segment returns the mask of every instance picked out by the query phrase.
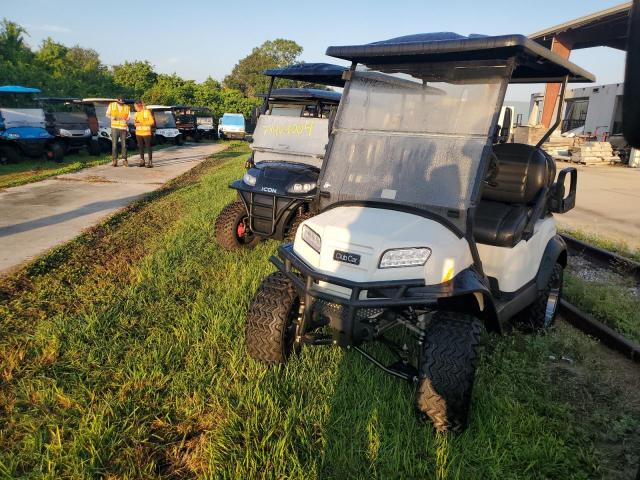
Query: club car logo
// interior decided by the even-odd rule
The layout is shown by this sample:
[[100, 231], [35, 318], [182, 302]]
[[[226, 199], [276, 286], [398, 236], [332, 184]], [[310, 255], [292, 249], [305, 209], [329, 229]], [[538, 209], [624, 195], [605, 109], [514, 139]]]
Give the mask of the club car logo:
[[360, 265], [361, 256], [356, 254], [351, 253], [338, 250], [335, 250], [333, 257], [334, 260], [355, 265]]
[[277, 189], [270, 187], [261, 187], [261, 191], [271, 193], [277, 193]]

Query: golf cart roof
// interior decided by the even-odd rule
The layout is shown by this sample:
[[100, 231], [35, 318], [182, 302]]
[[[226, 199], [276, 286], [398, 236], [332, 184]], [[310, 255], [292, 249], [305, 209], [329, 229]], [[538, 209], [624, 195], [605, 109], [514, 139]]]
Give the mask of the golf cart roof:
[[3, 86], [0, 86], [0, 93], [17, 94], [30, 94], [41, 93], [41, 90], [37, 88], [28, 87], [13, 85], [7, 85]]
[[[332, 91], [308, 88], [284, 88], [280, 89], [272, 90], [269, 100], [293, 100], [298, 101], [305, 100], [318, 100], [337, 104], [339, 103], [342, 95], [341, 93]], [[260, 97], [266, 97], [268, 94], [261, 94]]]
[[149, 110], [168, 111], [172, 111], [174, 107], [162, 105], [148, 105], [145, 107]]
[[[107, 104], [113, 102], [117, 102], [117, 98], [92, 97], [88, 97], [90, 98], [84, 98], [80, 100], [83, 103], [94, 103], [101, 104], [99, 103]], [[135, 104], [134, 100], [130, 99], [124, 99], [124, 103], [127, 104]]]
[[36, 100], [46, 103], [78, 103], [82, 102], [82, 100], [78, 98], [70, 97], [37, 97]]
[[343, 87], [346, 81], [341, 77], [347, 69], [342, 66], [324, 63], [301, 63], [290, 65], [285, 67], [266, 70], [263, 74], [268, 76], [313, 83], [339, 87]]
[[511, 77], [511, 83], [527, 83], [560, 82], [567, 76], [570, 82], [592, 82], [596, 80], [594, 75], [561, 57], [523, 35], [486, 36], [474, 35], [467, 37], [450, 32], [438, 32], [404, 36], [363, 45], [335, 46], [327, 48], [326, 55], [364, 64], [370, 67], [383, 68], [399, 72], [409, 64], [483, 60], [503, 60], [516, 59], [516, 65]]

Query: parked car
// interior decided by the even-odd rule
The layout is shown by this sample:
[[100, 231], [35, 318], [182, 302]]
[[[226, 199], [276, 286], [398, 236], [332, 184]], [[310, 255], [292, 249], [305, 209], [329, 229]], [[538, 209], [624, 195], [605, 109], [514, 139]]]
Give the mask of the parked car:
[[196, 116], [197, 129], [201, 138], [212, 139], [217, 139], [217, 127], [214, 122], [214, 118], [212, 112], [205, 107], [194, 107], [193, 110]]
[[16, 162], [25, 157], [36, 158], [44, 156], [59, 163], [64, 159], [64, 151], [61, 145], [55, 142], [55, 137], [48, 132], [45, 127], [45, 115], [43, 110], [36, 100], [35, 95], [41, 93], [40, 89], [21, 86], [9, 85], [0, 87], [0, 162], [4, 163], [11, 162]]
[[[46, 127], [47, 131], [55, 137], [55, 142], [60, 144], [66, 154], [85, 149], [92, 155], [100, 155], [100, 150], [96, 128], [97, 122], [95, 111], [92, 105], [84, 103], [80, 99], [67, 97], [38, 97], [37, 100], [44, 110]], [[95, 125], [92, 132], [91, 124]]]

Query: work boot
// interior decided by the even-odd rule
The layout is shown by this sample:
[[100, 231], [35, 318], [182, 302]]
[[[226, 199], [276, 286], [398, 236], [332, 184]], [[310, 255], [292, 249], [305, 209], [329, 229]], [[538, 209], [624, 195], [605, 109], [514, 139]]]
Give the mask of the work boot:
[[113, 159], [112, 161], [112, 165], [113, 167], [117, 167], [118, 166], [118, 162], [117, 159]]
[[148, 168], [153, 168], [153, 166], [152, 162], [150, 162], [145, 166]]
[[128, 160], [126, 159], [124, 159], [123, 162], [123, 166], [127, 167], [129, 166], [128, 164]]
[[140, 161], [138, 166], [141, 167], [145, 167], [145, 161], [143, 157], [140, 160]]

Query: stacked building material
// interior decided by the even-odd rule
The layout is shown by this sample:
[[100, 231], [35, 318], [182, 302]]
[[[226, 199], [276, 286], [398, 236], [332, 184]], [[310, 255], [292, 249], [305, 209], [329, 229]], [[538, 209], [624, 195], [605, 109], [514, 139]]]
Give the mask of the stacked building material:
[[566, 137], [554, 134], [542, 145], [542, 149], [556, 160], [570, 162], [570, 150], [574, 147], [575, 137]]
[[616, 162], [620, 162], [620, 158], [614, 154], [611, 144], [608, 142], [587, 141], [583, 142], [576, 142], [576, 145], [570, 149], [571, 157], [571, 162], [587, 165], [609, 164]]

